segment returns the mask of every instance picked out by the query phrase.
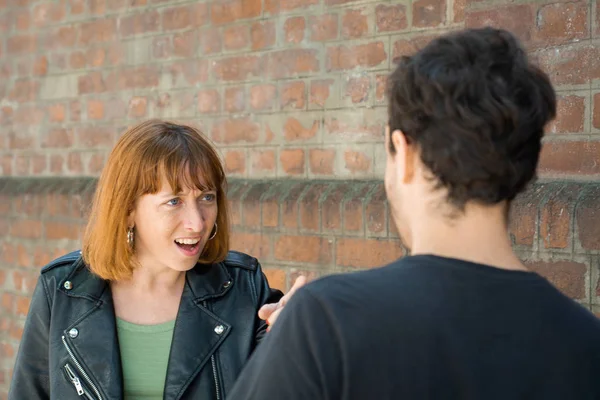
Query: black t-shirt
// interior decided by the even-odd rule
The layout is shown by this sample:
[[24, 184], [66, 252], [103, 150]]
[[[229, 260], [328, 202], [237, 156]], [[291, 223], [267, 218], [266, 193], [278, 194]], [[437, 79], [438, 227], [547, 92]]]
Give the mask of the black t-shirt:
[[523, 271], [510, 271], [454, 259], [424, 255], [407, 257], [383, 268], [323, 278], [308, 285], [296, 293], [267, 337], [249, 361], [228, 399], [284, 400], [355, 399], [524, 399], [600, 399], [600, 320], [583, 307], [565, 296], [537, 274]]

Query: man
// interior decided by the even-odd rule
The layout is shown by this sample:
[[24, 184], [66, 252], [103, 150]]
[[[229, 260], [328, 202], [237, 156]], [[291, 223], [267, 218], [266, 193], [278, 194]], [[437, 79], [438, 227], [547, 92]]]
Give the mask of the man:
[[537, 274], [529, 271], [513, 252], [507, 230], [507, 216], [511, 200], [534, 178], [544, 127], [555, 115], [555, 94], [547, 76], [529, 62], [522, 48], [511, 33], [490, 28], [458, 32], [437, 39], [411, 57], [404, 57], [389, 78], [389, 126], [386, 132], [387, 160], [385, 186], [395, 224], [411, 255], [382, 268], [350, 274], [330, 276], [302, 287], [289, 302], [263, 344], [257, 349], [228, 399], [324, 399], [600, 399], [600, 321]]

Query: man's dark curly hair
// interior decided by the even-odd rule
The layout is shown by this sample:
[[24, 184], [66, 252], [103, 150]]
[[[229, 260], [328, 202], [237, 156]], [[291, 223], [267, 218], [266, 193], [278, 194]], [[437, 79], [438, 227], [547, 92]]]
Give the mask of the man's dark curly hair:
[[[404, 56], [388, 81], [390, 131], [401, 130], [409, 143], [417, 146], [423, 163], [434, 175], [438, 188], [447, 188], [449, 202], [462, 211], [466, 202], [473, 201], [491, 205], [506, 200], [511, 201], [534, 178], [539, 156], [544, 127], [556, 114], [555, 93], [547, 75], [529, 62], [525, 52], [515, 37], [505, 30], [484, 28], [459, 31], [436, 39], [412, 56]], [[395, 148], [390, 139], [390, 151], [395, 155]]]

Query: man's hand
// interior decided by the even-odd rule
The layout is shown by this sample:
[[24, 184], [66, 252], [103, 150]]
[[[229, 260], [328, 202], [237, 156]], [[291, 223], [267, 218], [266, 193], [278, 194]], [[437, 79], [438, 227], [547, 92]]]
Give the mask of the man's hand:
[[306, 277], [301, 275], [295, 280], [294, 284], [287, 294], [282, 297], [278, 303], [265, 304], [259, 309], [258, 314], [259, 318], [266, 321], [269, 326], [267, 329], [268, 332], [272, 326], [275, 322], [278, 317], [286, 304], [296, 291], [301, 287], [305, 285], [307, 281]]

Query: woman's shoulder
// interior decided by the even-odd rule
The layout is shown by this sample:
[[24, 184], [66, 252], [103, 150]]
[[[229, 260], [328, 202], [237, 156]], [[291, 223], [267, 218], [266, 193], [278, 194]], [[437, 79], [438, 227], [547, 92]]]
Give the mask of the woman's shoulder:
[[255, 271], [260, 268], [259, 261], [254, 257], [245, 253], [233, 250], [229, 250], [227, 256], [223, 262], [227, 268], [240, 268], [251, 271]]
[[55, 259], [46, 265], [41, 269], [41, 275], [65, 275], [69, 274], [72, 270], [74, 266], [81, 258], [81, 251], [76, 250]]

